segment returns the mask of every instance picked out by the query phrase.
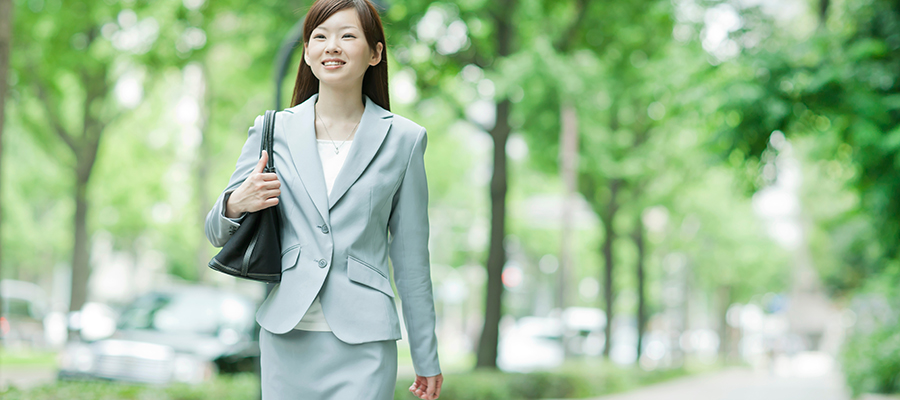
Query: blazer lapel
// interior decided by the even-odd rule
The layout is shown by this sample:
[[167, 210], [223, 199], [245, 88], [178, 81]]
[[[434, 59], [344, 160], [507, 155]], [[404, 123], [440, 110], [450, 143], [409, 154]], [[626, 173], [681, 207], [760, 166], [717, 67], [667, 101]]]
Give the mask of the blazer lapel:
[[367, 96], [365, 96], [366, 102], [365, 109], [345, 162], [338, 174], [334, 183], [331, 194], [328, 199], [329, 205], [329, 210], [336, 204], [367, 167], [381, 146], [392, 123], [392, 114], [375, 103]]
[[310, 197], [325, 222], [330, 223], [328, 201], [324, 174], [316, 140], [314, 107], [318, 94], [314, 94], [309, 99], [294, 107], [285, 110], [284, 117], [280, 119], [281, 127], [286, 137], [293, 164], [307, 193]]

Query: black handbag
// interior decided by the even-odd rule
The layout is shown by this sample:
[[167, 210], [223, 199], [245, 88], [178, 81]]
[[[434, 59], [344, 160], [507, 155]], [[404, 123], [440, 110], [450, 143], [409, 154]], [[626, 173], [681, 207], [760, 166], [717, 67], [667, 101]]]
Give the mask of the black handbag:
[[[246, 215], [238, 228], [225, 244], [220, 252], [210, 260], [209, 267], [213, 269], [236, 277], [265, 282], [281, 282], [281, 223], [279, 207], [275, 205]], [[260, 151], [261, 158], [262, 150], [266, 150], [269, 157], [264, 172], [269, 173], [275, 173], [273, 143], [275, 112], [267, 109], [264, 119]]]

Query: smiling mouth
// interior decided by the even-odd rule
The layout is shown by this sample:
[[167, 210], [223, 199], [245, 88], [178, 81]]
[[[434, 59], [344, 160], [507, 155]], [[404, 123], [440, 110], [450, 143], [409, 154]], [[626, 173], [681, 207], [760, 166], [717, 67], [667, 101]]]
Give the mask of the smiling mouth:
[[346, 63], [344, 62], [338, 62], [334, 61], [336, 62], [323, 62], [322, 64], [325, 66], [338, 66], [343, 65]]

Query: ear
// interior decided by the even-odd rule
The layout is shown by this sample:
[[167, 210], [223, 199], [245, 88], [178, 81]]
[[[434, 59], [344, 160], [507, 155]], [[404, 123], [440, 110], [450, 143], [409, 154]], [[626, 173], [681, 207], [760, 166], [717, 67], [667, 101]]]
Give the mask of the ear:
[[377, 42], [376, 44], [376, 48], [373, 50], [372, 57], [369, 63], [370, 66], [374, 66], [379, 64], [380, 63], [382, 59], [383, 49], [383, 43], [381, 42]]
[[303, 60], [306, 64], [311, 66], [311, 65], [308, 58], [308, 42], [304, 42], [303, 47]]

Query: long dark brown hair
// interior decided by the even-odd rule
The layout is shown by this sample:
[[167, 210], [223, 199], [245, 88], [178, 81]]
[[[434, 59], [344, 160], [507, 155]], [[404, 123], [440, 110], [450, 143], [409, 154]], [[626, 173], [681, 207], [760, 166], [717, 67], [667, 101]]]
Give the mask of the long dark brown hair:
[[[304, 44], [308, 43], [313, 30], [337, 12], [350, 8], [355, 8], [358, 14], [364, 34], [370, 48], [374, 50], [378, 42], [384, 44], [380, 63], [369, 67], [363, 76], [362, 93], [369, 97], [377, 104], [386, 110], [390, 111], [390, 105], [388, 89], [388, 69], [386, 53], [387, 47], [380, 17], [374, 5], [368, 0], [315, 0], [306, 16], [303, 27], [303, 40]], [[291, 104], [295, 106], [306, 100], [319, 91], [319, 80], [313, 73], [310, 67], [301, 59], [295, 83]]]

